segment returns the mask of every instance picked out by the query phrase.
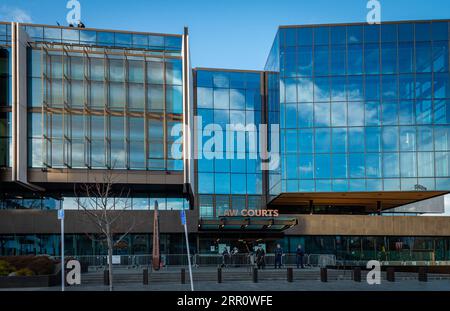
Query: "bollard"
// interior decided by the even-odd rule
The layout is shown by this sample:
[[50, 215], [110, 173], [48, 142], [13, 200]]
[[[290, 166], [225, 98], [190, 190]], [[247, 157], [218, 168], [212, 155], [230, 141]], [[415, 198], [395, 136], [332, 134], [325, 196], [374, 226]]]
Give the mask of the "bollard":
[[217, 271], [217, 281], [218, 283], [222, 283], [222, 268], [218, 268]]
[[418, 280], [421, 282], [426, 282], [428, 281], [427, 272], [426, 268], [424, 267], [420, 267], [418, 271]]
[[359, 267], [355, 267], [353, 270], [353, 281], [357, 282], [361, 282], [361, 268]]
[[143, 283], [144, 285], [148, 285], [149, 281], [149, 278], [148, 269], [143, 269]]
[[181, 284], [185, 284], [186, 282], [186, 275], [185, 270], [183, 267], [181, 270]]
[[395, 282], [395, 269], [391, 267], [389, 267], [389, 269], [388, 267], [386, 271], [387, 273], [387, 281], [390, 282]]
[[293, 268], [287, 268], [287, 282], [293, 282]]
[[257, 268], [253, 268], [253, 272], [252, 277], [254, 283], [257, 283], [258, 281], [258, 270]]
[[104, 285], [107, 286], [109, 285], [109, 272], [108, 270], [104, 270], [104, 274], [103, 277], [104, 281]]
[[327, 282], [327, 268], [321, 268], [320, 271], [321, 282]]

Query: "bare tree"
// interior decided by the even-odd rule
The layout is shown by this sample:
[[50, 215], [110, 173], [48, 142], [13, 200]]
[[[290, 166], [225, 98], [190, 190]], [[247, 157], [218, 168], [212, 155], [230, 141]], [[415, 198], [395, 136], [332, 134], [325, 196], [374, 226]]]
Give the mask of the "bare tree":
[[[114, 179], [113, 175], [111, 171], [107, 171], [102, 174], [102, 181], [95, 180], [95, 183], [83, 184], [74, 190], [77, 204], [80, 210], [82, 210], [90, 221], [95, 225], [99, 233], [99, 237], [103, 237], [106, 241], [108, 252], [109, 286], [109, 290], [113, 291], [113, 268], [112, 259], [114, 247], [124, 240], [125, 237], [132, 231], [136, 224], [134, 218], [132, 218], [125, 231], [123, 230], [124, 224], [124, 219], [130, 220], [130, 217], [124, 218], [124, 213], [131, 208], [130, 191], [123, 188], [118, 190], [113, 191]], [[120, 224], [122, 229], [118, 229]]]

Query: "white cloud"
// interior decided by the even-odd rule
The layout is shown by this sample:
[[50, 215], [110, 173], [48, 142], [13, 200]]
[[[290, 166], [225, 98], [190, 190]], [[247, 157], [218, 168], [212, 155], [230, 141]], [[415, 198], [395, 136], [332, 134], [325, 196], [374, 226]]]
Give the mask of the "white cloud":
[[5, 21], [17, 22], [24, 23], [32, 23], [32, 19], [30, 15], [27, 12], [20, 8], [3, 5], [4, 6], [0, 6], [0, 20]]

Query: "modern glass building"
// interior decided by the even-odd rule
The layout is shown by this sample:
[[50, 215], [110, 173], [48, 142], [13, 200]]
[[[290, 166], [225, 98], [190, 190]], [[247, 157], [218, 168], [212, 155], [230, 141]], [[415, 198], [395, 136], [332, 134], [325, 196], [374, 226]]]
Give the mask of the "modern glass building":
[[[118, 175], [117, 187], [127, 189], [131, 195], [130, 216], [149, 220], [135, 228], [116, 254], [150, 254], [152, 246], [153, 205], [158, 200], [160, 211], [162, 253], [170, 254], [183, 253], [182, 229], [177, 210], [187, 209], [192, 253], [218, 253], [223, 246], [238, 247], [243, 253], [262, 243], [269, 253], [278, 242], [290, 253], [301, 243], [307, 252], [333, 254], [342, 259], [399, 259], [450, 260], [450, 206], [444, 195], [450, 192], [450, 84], [449, 21], [386, 22], [380, 25], [354, 24], [280, 26], [263, 71], [254, 71], [189, 67], [189, 36], [187, 29], [180, 35], [130, 32], [10, 23], [0, 23], [0, 255], [38, 253], [59, 254], [59, 234], [55, 210], [62, 207], [67, 210], [66, 252], [70, 255], [104, 254], [104, 245], [87, 237], [89, 226], [79, 224], [81, 213], [74, 199], [74, 186], [96, 183], [106, 171]], [[279, 165], [266, 171], [260, 149], [263, 145], [273, 152], [279, 149]], [[268, 125], [268, 138], [261, 135], [263, 125]], [[231, 135], [224, 130], [235, 126]]]

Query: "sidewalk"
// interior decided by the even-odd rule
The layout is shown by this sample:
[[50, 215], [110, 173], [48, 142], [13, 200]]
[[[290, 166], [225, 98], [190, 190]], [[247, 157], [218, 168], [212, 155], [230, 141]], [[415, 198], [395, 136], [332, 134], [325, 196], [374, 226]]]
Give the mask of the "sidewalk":
[[[258, 283], [246, 282], [232, 282], [219, 284], [216, 282], [194, 282], [195, 291], [219, 291], [223, 292], [234, 291], [334, 291], [450, 291], [450, 280], [435, 280], [428, 282], [420, 282], [416, 280], [405, 280], [392, 283], [384, 281], [379, 285], [369, 285], [365, 282], [358, 283], [344, 280], [345, 281], [332, 281], [325, 283], [318, 281], [299, 281], [291, 283], [285, 282], [269, 282], [267, 281]], [[190, 291], [190, 284], [159, 283], [150, 285], [134, 284], [117, 284], [113, 289], [117, 291]], [[66, 291], [108, 291], [109, 287], [101, 285], [82, 285], [78, 286], [66, 287]], [[0, 291], [60, 291], [60, 287], [52, 287], [50, 288], [29, 288], [7, 289], [0, 289]]]

